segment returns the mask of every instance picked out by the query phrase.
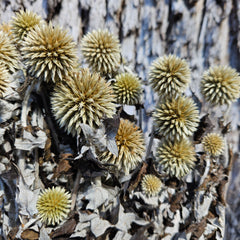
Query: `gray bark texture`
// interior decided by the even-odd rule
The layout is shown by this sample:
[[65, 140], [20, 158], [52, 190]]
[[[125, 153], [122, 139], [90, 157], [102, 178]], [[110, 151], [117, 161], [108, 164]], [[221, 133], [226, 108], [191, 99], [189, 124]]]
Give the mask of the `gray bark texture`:
[[[79, 46], [82, 36], [93, 29], [106, 28], [119, 37], [121, 44], [122, 55], [129, 67], [135, 72], [147, 83], [149, 67], [153, 60], [162, 55], [172, 53], [187, 60], [192, 71], [192, 80], [189, 93], [194, 92], [196, 98], [203, 102], [199, 89], [199, 84], [203, 72], [211, 66], [216, 65], [228, 65], [240, 71], [240, 4], [238, 0], [102, 0], [0, 0], [0, 23], [10, 21], [15, 12], [21, 9], [29, 9], [40, 15], [45, 19], [68, 30]], [[196, 221], [185, 224], [191, 216], [184, 216], [184, 208], [181, 204], [187, 201], [177, 192], [173, 192], [171, 211], [166, 210], [164, 220], [155, 223], [165, 225], [164, 230], [158, 231], [165, 234], [159, 235], [159, 239], [218, 239], [235, 240], [240, 239], [240, 171], [239, 146], [239, 125], [240, 121], [239, 102], [233, 104], [225, 120], [232, 123], [232, 132], [227, 136], [226, 165], [207, 175], [202, 184], [195, 192], [195, 206], [190, 207]], [[147, 116], [154, 108], [157, 98], [146, 83], [144, 99], [144, 114], [143, 129], [147, 138], [151, 130], [152, 120]], [[214, 116], [211, 120], [213, 125], [217, 126], [217, 119], [220, 115], [216, 109], [210, 109], [210, 117]], [[114, 239], [131, 239], [118, 232]], [[139, 232], [133, 239], [142, 239]], [[201, 117], [207, 112], [203, 108]], [[144, 232], [147, 228], [140, 228]], [[163, 205], [160, 208], [163, 213]], [[182, 222], [177, 225], [177, 221]], [[219, 172], [223, 173], [220, 177]], [[80, 60], [81, 55], [79, 50]]]

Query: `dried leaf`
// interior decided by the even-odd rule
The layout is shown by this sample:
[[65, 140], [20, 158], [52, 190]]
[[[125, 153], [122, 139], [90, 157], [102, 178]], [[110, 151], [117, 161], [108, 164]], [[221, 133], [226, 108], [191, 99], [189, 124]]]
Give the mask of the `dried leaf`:
[[35, 132], [35, 136], [33, 136], [33, 134], [25, 130], [23, 132], [23, 137], [21, 138], [16, 138], [15, 141], [15, 145], [16, 149], [28, 151], [30, 151], [34, 149], [36, 147], [43, 149], [44, 149], [47, 138], [45, 131], [39, 130]]
[[31, 240], [39, 239], [39, 233], [38, 233], [35, 231], [31, 229], [27, 229], [22, 232], [21, 237], [22, 239]]
[[53, 179], [58, 177], [63, 173], [64, 173], [68, 172], [71, 167], [71, 165], [70, 165], [68, 160], [62, 159], [61, 159], [58, 164], [56, 168], [54, 170], [54, 174], [52, 178], [53, 178]]
[[95, 235], [93, 236], [98, 237], [104, 234], [107, 229], [112, 226], [107, 220], [100, 219], [99, 217], [92, 219], [91, 222], [91, 232]]

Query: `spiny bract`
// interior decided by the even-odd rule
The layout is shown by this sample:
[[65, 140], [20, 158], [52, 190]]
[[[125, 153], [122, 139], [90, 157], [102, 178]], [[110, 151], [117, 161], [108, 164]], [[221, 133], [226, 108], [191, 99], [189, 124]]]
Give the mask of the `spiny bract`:
[[12, 26], [11, 30], [14, 36], [14, 39], [17, 44], [21, 43], [22, 39], [23, 41], [25, 36], [26, 37], [28, 32], [31, 30], [42, 21], [41, 17], [39, 16], [35, 13], [28, 10], [25, 11], [21, 10], [12, 18], [11, 26], [12, 24]]
[[52, 187], [54, 188], [49, 188], [45, 190], [41, 193], [39, 197], [36, 205], [41, 221], [53, 225], [58, 224], [65, 218], [66, 218], [68, 213], [69, 213], [71, 205], [70, 194], [65, 192], [65, 189], [64, 189], [60, 187]]
[[112, 34], [107, 30], [93, 30], [93, 31], [84, 36], [81, 42], [81, 49], [82, 53], [88, 64], [92, 69], [94, 71], [101, 73], [102, 75], [111, 74], [119, 68], [120, 62], [120, 47], [119, 40]]
[[211, 155], [213, 156], [217, 156], [221, 155], [224, 149], [224, 141], [222, 136], [216, 133], [209, 133], [203, 138], [202, 143], [205, 151]]
[[154, 175], [152, 174], [148, 174], [144, 176], [141, 182], [141, 186], [144, 193], [149, 196], [155, 196], [160, 192], [162, 184], [160, 179]]
[[110, 83], [106, 82], [98, 73], [91, 74], [88, 69], [83, 69], [79, 72], [75, 73], [71, 78], [67, 79], [55, 87], [53, 95], [51, 99], [53, 112], [61, 127], [65, 127], [68, 133], [72, 133], [72, 135], [79, 134], [81, 130], [80, 125], [82, 123], [87, 124], [92, 127], [99, 127], [101, 119], [105, 118], [111, 118], [115, 113], [115, 104], [113, 103], [115, 99]]
[[214, 105], [218, 105], [229, 104], [239, 98], [240, 90], [240, 77], [236, 70], [230, 67], [226, 66], [216, 66], [208, 69], [208, 71], [205, 71], [201, 82], [201, 92], [205, 99], [209, 102]]
[[7, 34], [2, 31], [0, 31], [0, 65], [4, 65], [11, 73], [15, 72], [15, 70], [19, 68], [18, 65], [18, 55], [15, 47], [14, 44], [11, 43], [11, 40]]
[[113, 86], [114, 91], [117, 97], [117, 103], [122, 104], [133, 105], [139, 103], [142, 91], [141, 86], [140, 79], [139, 81], [138, 77], [133, 74], [129, 73], [123, 73], [116, 76], [116, 81]]
[[29, 72], [32, 76], [48, 82], [52, 81], [53, 83], [60, 81], [65, 77], [69, 75], [77, 66], [76, 45], [73, 41], [72, 37], [64, 30], [59, 27], [53, 27], [51, 23], [49, 25], [45, 24], [39, 25], [29, 32], [27, 36], [24, 40], [23, 47], [21, 48], [24, 61], [27, 67]]
[[0, 31], [2, 31], [8, 35], [9, 36], [11, 36], [12, 32], [11, 31], [11, 25], [7, 23], [2, 22], [4, 23], [0, 24]]
[[149, 74], [149, 80], [153, 88], [158, 94], [161, 97], [170, 97], [168, 98], [174, 97], [184, 92], [188, 85], [191, 79], [190, 69], [186, 61], [174, 55], [165, 55], [157, 59], [152, 63]]
[[176, 176], [174, 177], [180, 178], [184, 176], [194, 167], [195, 163], [195, 153], [194, 148], [189, 140], [185, 139], [180, 139], [182, 140], [177, 140], [173, 142], [171, 141], [167, 141], [160, 145], [157, 150], [157, 154], [159, 163], [162, 167], [165, 172], [171, 176]]
[[170, 140], [179, 139], [183, 137], [191, 136], [197, 128], [199, 123], [199, 112], [195, 104], [191, 98], [181, 96], [177, 98], [169, 100], [164, 103], [160, 104], [156, 109], [153, 115], [157, 131], [163, 136], [167, 139], [172, 139]]
[[8, 76], [9, 78], [8, 72], [4, 65], [0, 65], [0, 97], [2, 96], [6, 89], [8, 85]]
[[137, 166], [142, 160], [145, 150], [144, 138], [141, 130], [138, 129], [138, 127], [128, 120], [121, 119], [120, 122], [119, 128], [117, 134], [115, 138], [118, 149], [118, 156], [117, 156], [113, 154], [109, 151], [107, 151], [100, 155], [100, 160], [107, 163], [116, 164], [119, 170], [122, 170], [127, 174]]

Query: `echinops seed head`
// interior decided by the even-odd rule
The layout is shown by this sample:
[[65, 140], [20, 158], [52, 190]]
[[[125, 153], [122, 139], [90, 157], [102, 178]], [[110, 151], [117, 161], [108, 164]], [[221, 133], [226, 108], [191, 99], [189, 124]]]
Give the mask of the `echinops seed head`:
[[165, 172], [171, 176], [174, 177], [180, 178], [184, 176], [189, 173], [189, 172], [194, 166], [196, 161], [194, 148], [191, 143], [188, 139], [183, 138], [183, 139], [172, 141], [166, 141], [159, 146], [157, 150], [157, 158], [159, 163]]
[[183, 137], [187, 137], [192, 135], [197, 128], [199, 123], [199, 112], [196, 105], [191, 98], [186, 97], [182, 96], [177, 97], [179, 98], [169, 100], [165, 102], [160, 104], [155, 110], [153, 114], [154, 120], [158, 133], [168, 139], [174, 140], [175, 139], [179, 140]]
[[76, 53], [76, 45], [73, 40], [71, 36], [64, 30], [59, 27], [53, 27], [51, 23], [49, 24], [42, 24], [37, 26], [32, 30], [28, 34], [24, 40], [23, 47], [21, 48], [23, 56], [24, 62], [26, 65], [30, 74], [34, 77], [47, 82], [51, 82], [55, 83], [61, 81], [65, 77], [72, 73], [77, 66], [78, 59]]
[[106, 151], [102, 153], [99, 157], [102, 162], [111, 163], [111, 164], [115, 164], [119, 170], [122, 170], [127, 174], [137, 166], [142, 160], [145, 150], [144, 137], [142, 131], [138, 129], [138, 127], [133, 123], [128, 120], [120, 119], [120, 123], [119, 128], [117, 134], [115, 138], [118, 149], [118, 156], [115, 155], [109, 151]]
[[224, 149], [224, 142], [223, 138], [220, 134], [214, 133], [209, 133], [203, 138], [202, 142], [204, 150], [208, 153], [213, 156], [218, 156], [222, 154]]
[[111, 74], [119, 68], [121, 55], [120, 54], [120, 47], [119, 40], [112, 34], [107, 30], [102, 30], [94, 30], [86, 34], [83, 38], [81, 42], [81, 50], [84, 58], [89, 66], [93, 71], [98, 72], [102, 75]]
[[113, 89], [116, 95], [117, 101], [117, 103], [122, 104], [132, 105], [137, 104], [139, 103], [142, 91], [141, 84], [139, 78], [133, 74], [129, 73], [121, 73], [114, 78], [116, 78], [116, 82], [113, 85]]
[[162, 57], [160, 57], [153, 62], [150, 68], [149, 75], [149, 79], [150, 83], [154, 90], [160, 97], [169, 98], [175, 97], [179, 94], [183, 93], [187, 87], [191, 79], [191, 74], [190, 69], [186, 61], [174, 55], [165, 55]]
[[71, 75], [73, 76], [58, 84], [55, 88], [51, 99], [52, 107], [53, 112], [61, 127], [64, 127], [66, 131], [74, 136], [81, 132], [80, 124], [82, 123], [87, 124], [91, 127], [99, 127], [102, 119], [107, 118], [111, 118], [115, 113], [116, 108], [114, 103], [115, 99], [110, 83], [105, 81], [98, 73], [92, 73], [92, 75], [88, 69], [82, 69], [78, 72]]
[[13, 43], [11, 43], [11, 39], [9, 38], [8, 34], [2, 31], [0, 31], [0, 64], [5, 66], [8, 70], [11, 74], [12, 73], [19, 68], [18, 63], [18, 55], [15, 47]]
[[162, 184], [160, 179], [154, 175], [152, 174], [148, 174], [144, 176], [141, 182], [141, 186], [144, 193], [148, 196], [155, 196], [160, 192]]
[[222, 105], [226, 104], [228, 105], [239, 98], [240, 92], [240, 77], [237, 71], [234, 69], [230, 67], [226, 66], [213, 66], [215, 67], [211, 67], [206, 71], [204, 73], [201, 82], [201, 92], [205, 99], [209, 102], [214, 105]]
[[8, 82], [9, 74], [7, 70], [4, 65], [0, 65], [0, 97], [2, 96], [6, 89], [8, 85]]
[[13, 34], [15, 42], [19, 45], [21, 45], [22, 42], [27, 35], [27, 33], [31, 30], [37, 25], [41, 23], [42, 20], [43, 22], [42, 18], [35, 13], [31, 11], [27, 10], [25, 11], [21, 10], [15, 14], [17, 15], [12, 18], [11, 27], [12, 25], [11, 30]]
[[66, 192], [64, 188], [58, 187], [52, 187], [54, 188], [49, 188], [45, 190], [41, 193], [39, 197], [36, 205], [41, 221], [47, 224], [51, 224], [53, 225], [58, 224], [65, 218], [66, 218], [70, 210], [71, 205], [70, 194]]

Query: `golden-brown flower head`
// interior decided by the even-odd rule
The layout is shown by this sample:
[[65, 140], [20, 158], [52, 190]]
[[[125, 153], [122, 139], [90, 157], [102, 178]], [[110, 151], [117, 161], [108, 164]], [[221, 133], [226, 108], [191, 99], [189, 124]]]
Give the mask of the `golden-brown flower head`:
[[0, 64], [3, 65], [12, 73], [17, 69], [18, 69], [18, 55], [15, 47], [14, 44], [12, 44], [10, 39], [8, 35], [2, 31], [0, 31]]
[[123, 170], [127, 175], [131, 169], [132, 171], [142, 160], [144, 153], [145, 149], [144, 138], [142, 133], [134, 123], [133, 123], [128, 120], [121, 119], [120, 122], [119, 128], [117, 134], [115, 138], [118, 149], [118, 156], [117, 156], [113, 154], [109, 151], [102, 153], [99, 157], [101, 161], [113, 164], [116, 164], [119, 170]]
[[236, 70], [230, 67], [226, 66], [216, 66], [208, 69], [208, 71], [205, 71], [201, 82], [201, 92], [206, 100], [212, 104], [214, 105], [218, 105], [229, 104], [234, 101], [239, 97], [240, 91], [240, 77]]
[[37, 26], [32, 30], [28, 33], [27, 37], [25, 37], [23, 45], [22, 50], [24, 61], [27, 67], [29, 72], [32, 76], [48, 82], [52, 81], [53, 83], [60, 81], [70, 73], [74, 70], [77, 65], [76, 45], [73, 41], [72, 37], [64, 30], [58, 27], [53, 27], [52, 24], [43, 24]]
[[100, 120], [104, 118], [111, 118], [115, 113], [115, 104], [113, 103], [115, 99], [110, 83], [106, 82], [98, 73], [91, 74], [88, 69], [81, 69], [80, 72], [73, 74], [73, 76], [65, 81], [62, 82], [55, 87], [53, 95], [51, 100], [53, 112], [61, 127], [65, 127], [68, 133], [72, 133], [72, 135], [79, 134], [81, 130], [80, 125], [82, 123], [87, 124], [92, 127], [98, 127], [100, 124]]
[[21, 10], [13, 17], [11, 24], [12, 26], [11, 30], [14, 36], [15, 41], [17, 44], [21, 44], [21, 41], [26, 37], [28, 32], [31, 30], [42, 21], [41, 17], [39, 16], [35, 13], [28, 10], [25, 11]]
[[114, 91], [117, 97], [117, 103], [122, 104], [133, 105], [139, 103], [142, 91], [141, 86], [140, 79], [139, 81], [138, 77], [130, 73], [123, 73], [116, 76], [116, 81], [113, 86]]
[[159, 146], [157, 150], [158, 159], [160, 164], [164, 171], [171, 176], [176, 176], [174, 177], [180, 178], [184, 176], [194, 167], [195, 157], [195, 153], [194, 148], [189, 140], [188, 140], [184, 138], [183, 139], [174, 141], [175, 142], [169, 141], [167, 141]]
[[149, 74], [149, 80], [155, 92], [157, 92], [160, 97], [174, 97], [184, 92], [188, 85], [190, 81], [191, 77], [190, 72], [190, 68], [185, 60], [181, 59], [174, 55], [165, 55], [162, 57], [160, 57], [153, 62]]
[[54, 188], [49, 188], [43, 191], [40, 195], [38, 199], [37, 204], [36, 206], [40, 216], [41, 221], [53, 225], [58, 224], [65, 218], [66, 218], [68, 213], [69, 213], [71, 205], [70, 194], [66, 192], [64, 188], [58, 187], [52, 187]]
[[213, 156], [217, 156], [221, 155], [224, 149], [224, 141], [221, 135], [220, 135], [216, 133], [209, 133], [203, 138], [202, 143], [205, 151], [211, 155]]
[[191, 136], [198, 127], [199, 119], [199, 113], [197, 109], [196, 105], [193, 100], [187, 97], [180, 96], [179, 98], [169, 100], [165, 103], [163, 103], [157, 107], [153, 115], [157, 129], [157, 131], [167, 139], [172, 139], [170, 140], [179, 139], [183, 137]]
[[11, 25], [7, 23], [2, 22], [4, 23], [0, 24], [0, 31], [2, 31], [8, 35], [9, 36], [11, 36], [12, 32], [11, 31]]
[[4, 65], [0, 65], [0, 98], [5, 91], [8, 85], [8, 76], [9, 78], [8, 72]]
[[141, 185], [142, 189], [146, 195], [151, 196], [155, 196], [160, 192], [162, 184], [160, 179], [154, 175], [152, 174], [148, 174], [144, 176], [141, 182]]
[[93, 31], [85, 35], [82, 40], [81, 45], [81, 49], [82, 53], [88, 64], [92, 69], [94, 71], [99, 72], [104, 75], [109, 73], [110, 74], [117, 70], [120, 64], [120, 49], [119, 40], [107, 30], [93, 30]]

